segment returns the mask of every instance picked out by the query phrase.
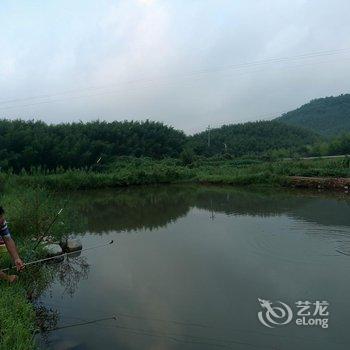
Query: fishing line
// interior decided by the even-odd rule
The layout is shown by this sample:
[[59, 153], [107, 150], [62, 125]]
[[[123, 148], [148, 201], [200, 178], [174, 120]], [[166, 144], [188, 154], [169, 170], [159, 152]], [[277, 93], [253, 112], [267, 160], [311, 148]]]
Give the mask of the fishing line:
[[[62, 256], [63, 258], [65, 257], [86, 251], [104, 247], [108, 246], [114, 243], [113, 239], [109, 242], [104, 244], [98, 245], [91, 247], [75, 251], [71, 252], [65, 253], [51, 257], [40, 259], [26, 263], [25, 262], [25, 266], [28, 266], [44, 262], [52, 260], [61, 258]], [[0, 270], [0, 271], [4, 272], [9, 270], [11, 269], [15, 269], [16, 267], [17, 266], [13, 266], [8, 268]]]
[[[53, 331], [60, 330], [68, 328], [71, 328], [79, 326], [87, 325], [96, 323], [109, 320], [117, 320], [117, 317], [115, 316], [110, 316], [112, 317], [107, 317], [93, 320], [89, 321], [82, 319], [79, 320], [85, 321], [84, 322], [73, 324], [56, 327], [52, 329], [46, 330], [52, 332]], [[77, 319], [79, 319], [78, 317]]]
[[121, 317], [137, 319], [145, 320], [150, 321], [163, 322], [172, 323], [180, 325], [196, 327], [205, 328], [211, 328], [211, 326], [205, 324], [185, 322], [181, 321], [172, 320], [153, 318], [149, 318], [142, 316], [133, 315], [122, 313], [117, 312], [117, 315], [121, 316]]
[[[185, 322], [166, 319], [152, 318], [122, 313], [116, 312], [116, 316], [120, 319], [120, 317], [139, 319], [148, 321], [165, 322], [172, 323], [185, 326], [205, 328], [215, 330], [221, 331], [225, 330], [233, 332], [253, 333], [266, 336], [270, 336], [284, 338], [288, 338], [297, 339], [305, 341], [305, 340], [315, 342], [317, 342], [317, 340], [305, 337], [295, 336], [292, 337], [287, 335], [277, 334], [260, 331], [251, 330], [247, 329], [240, 329], [236, 328], [236, 329], [229, 327], [217, 327], [206, 324], [194, 323]], [[335, 343], [344, 345], [344, 343], [331, 341], [331, 344]], [[323, 342], [328, 341], [323, 339], [318, 340]]]
[[[231, 347], [227, 344], [234, 344], [245, 345], [257, 348], [261, 348], [272, 349], [266, 347], [257, 345], [250, 343], [240, 341], [224, 339], [202, 337], [189, 334], [169, 333], [165, 333], [158, 330], [154, 331], [146, 329], [129, 327], [120, 325], [113, 325], [109, 326], [99, 326], [106, 328], [116, 328], [130, 332], [130, 330], [133, 334], [144, 335], [154, 337], [159, 337], [164, 338], [178, 342], [185, 343], [207, 345], [226, 348]], [[109, 320], [113, 320], [117, 321], [118, 317], [116, 315], [111, 317], [103, 318], [89, 321], [81, 318], [75, 318], [84, 321], [84, 322], [62, 326], [56, 327], [52, 329], [46, 330], [46, 332], [50, 332], [64, 329], [93, 324], [103, 321]], [[189, 338], [188, 340], [185, 339], [181, 339], [178, 337]]]
[[[148, 321], [152, 321], [165, 323], [172, 323], [176, 325], [192, 327], [197, 327], [210, 330], [225, 331], [235, 332], [242, 333], [251, 333], [263, 336], [271, 336], [275, 338], [279, 338], [294, 339], [302, 341], [306, 341], [314, 343], [318, 343], [318, 342], [342, 345], [347, 345], [344, 343], [333, 340], [323, 339], [315, 339], [307, 337], [297, 336], [292, 336], [272, 333], [254, 330], [247, 329], [243, 329], [228, 327], [217, 327], [206, 324], [197, 323], [158, 318], [147, 317], [117, 312], [116, 311], [115, 316], [121, 321], [123, 317]], [[52, 307], [56, 307], [65, 308], [70, 311], [70, 308], [60, 305], [53, 303], [48, 304], [46, 302], [45, 305]], [[68, 317], [62, 316], [59, 317], [86, 321], [86, 319], [70, 316]], [[220, 340], [225, 342], [229, 342], [232, 340]], [[189, 337], [197, 337], [192, 335], [186, 335]], [[205, 338], [208, 339], [216, 339], [214, 338]]]
[[[117, 328], [121, 330], [124, 330], [132, 334], [142, 335], [154, 337], [158, 337], [165, 338], [179, 342], [196, 344], [209, 345], [226, 348], [231, 348], [231, 346], [227, 346], [227, 344], [233, 344], [244, 345], [256, 348], [274, 349], [272, 347], [262, 346], [246, 342], [229, 339], [210, 338], [187, 334], [169, 333], [165, 333], [161, 331], [157, 333], [150, 330], [139, 328], [135, 328], [126, 326], [116, 325], [107, 326], [97, 325], [98, 326], [106, 328]], [[318, 342], [311, 338], [290, 336], [286, 336], [275, 334], [269, 333], [265, 333], [253, 331], [248, 331], [250, 332], [259, 333], [265, 335], [270, 335], [270, 336], [286, 338], [297, 339], [304, 341]], [[95, 323], [95, 321], [86, 321], [81, 323], [64, 326], [55, 328], [47, 331], [48, 332], [74, 327], [87, 325]], [[327, 340], [325, 339], [320, 339], [319, 341], [325, 342], [333, 344], [344, 345], [348, 345], [341, 342]], [[119, 318], [115, 316], [107, 318], [95, 320], [98, 322], [105, 320], [116, 320]], [[186, 340], [177, 338], [178, 337], [191, 338], [194, 340]], [[212, 343], [204, 342], [204, 340], [213, 342]], [[76, 319], [84, 320], [85, 319], [77, 318]], [[194, 341], [197, 339], [199, 341]]]
[[[226, 345], [222, 342], [214, 343], [213, 342], [209, 343], [204, 341], [200, 341], [200, 339], [206, 340], [203, 338], [197, 337], [198, 341], [181, 339], [176, 337], [176, 335], [169, 334], [165, 333], [157, 333], [147, 330], [135, 328], [124, 326], [120, 326], [116, 325], [114, 328], [133, 334], [167, 339], [182, 343], [189, 344], [193, 344], [211, 346], [219, 347], [224, 348], [233, 348], [230, 346]], [[264, 347], [248, 343], [240, 342], [236, 341], [232, 341], [232, 343], [242, 345], [253, 346], [251, 347], [261, 348], [272, 349], [270, 348]]]

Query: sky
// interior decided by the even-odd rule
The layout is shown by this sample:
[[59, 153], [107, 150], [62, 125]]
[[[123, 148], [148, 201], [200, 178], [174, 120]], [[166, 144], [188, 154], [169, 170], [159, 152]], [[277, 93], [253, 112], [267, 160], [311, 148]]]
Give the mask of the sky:
[[211, 126], [274, 118], [315, 98], [350, 93], [350, 1], [346, 0], [146, 0], [73, 0], [28, 1], [2, 0], [0, 6], [0, 118], [42, 120], [48, 123], [73, 122], [96, 120], [157, 120], [191, 134]]

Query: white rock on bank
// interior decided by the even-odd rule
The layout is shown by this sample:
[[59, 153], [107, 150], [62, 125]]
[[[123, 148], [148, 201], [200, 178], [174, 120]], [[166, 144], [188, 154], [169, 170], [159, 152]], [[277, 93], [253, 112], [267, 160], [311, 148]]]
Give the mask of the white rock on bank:
[[52, 257], [54, 256], [61, 255], [63, 252], [61, 246], [58, 244], [49, 244], [45, 246], [46, 250], [46, 253], [48, 257]]
[[46, 253], [47, 257], [56, 257], [56, 258], [52, 260], [59, 262], [60, 262], [64, 260], [63, 252], [62, 249], [59, 244], [47, 244], [49, 245], [45, 245]]
[[66, 244], [66, 250], [67, 252], [71, 252], [78, 251], [82, 249], [82, 244], [80, 240], [76, 239], [67, 239]]

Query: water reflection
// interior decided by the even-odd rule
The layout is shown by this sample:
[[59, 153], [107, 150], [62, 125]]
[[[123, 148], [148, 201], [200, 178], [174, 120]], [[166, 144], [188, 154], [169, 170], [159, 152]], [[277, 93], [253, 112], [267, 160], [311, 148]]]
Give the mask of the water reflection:
[[85, 231], [98, 234], [110, 231], [128, 231], [140, 229], [157, 229], [186, 216], [191, 208], [209, 210], [211, 219], [215, 218], [215, 213], [223, 213], [227, 215], [270, 216], [287, 215], [300, 220], [326, 225], [349, 226], [350, 222], [349, 212], [350, 208], [350, 200], [348, 195], [322, 193], [290, 191], [278, 191], [269, 189], [261, 190], [240, 189], [233, 187], [213, 187], [182, 185], [138, 187], [117, 190], [82, 192], [73, 194], [69, 197], [71, 202], [87, 220]]
[[[57, 262], [53, 261], [42, 267], [45, 271], [46, 274], [51, 276], [51, 278], [47, 277], [45, 287], [46, 291], [50, 291], [52, 284], [57, 283], [61, 286], [63, 291], [62, 296], [67, 295], [71, 297], [73, 296], [81, 280], [87, 279], [88, 277], [90, 267], [85, 258], [80, 256], [80, 252], [76, 252], [78, 254], [65, 257], [63, 261]], [[58, 307], [47, 305], [40, 300], [40, 297], [43, 292], [43, 289], [32, 288], [29, 298], [33, 302], [35, 309], [37, 320], [37, 326], [41, 333], [37, 338], [38, 342], [42, 348], [50, 348], [54, 342], [49, 336], [49, 334], [52, 330], [56, 329], [59, 322], [62, 318]]]
[[79, 252], [78, 251], [76, 256], [72, 255], [66, 258], [63, 262], [59, 263], [56, 273], [56, 277], [62, 286], [64, 286], [64, 293], [66, 293], [70, 296], [74, 295], [80, 281], [88, 278], [89, 270], [90, 267], [87, 262], [85, 257], [78, 256]]
[[[42, 304], [59, 312], [59, 319], [54, 326], [58, 330], [49, 333], [45, 349], [167, 349], [171, 350], [228, 348], [233, 349], [347, 349], [350, 342], [347, 327], [349, 320], [347, 312], [350, 306], [346, 296], [350, 293], [350, 284], [346, 276], [350, 273], [348, 256], [337, 253], [337, 249], [346, 249], [350, 231], [349, 198], [336, 195], [295, 192], [243, 190], [229, 187], [161, 186], [104, 191], [83, 192], [68, 195], [87, 226], [81, 234], [85, 246], [92, 246], [104, 240], [116, 239], [118, 244], [107, 251], [87, 252], [85, 256], [91, 268], [76, 271], [70, 267], [58, 274], [57, 282], [41, 297]], [[331, 304], [331, 326], [327, 331], [317, 328], [299, 328], [295, 325], [272, 329], [265, 328], [258, 322], [257, 315], [259, 308], [258, 298], [281, 300], [291, 305], [300, 300], [328, 300]], [[64, 279], [75, 287], [71, 289], [65, 286]]]

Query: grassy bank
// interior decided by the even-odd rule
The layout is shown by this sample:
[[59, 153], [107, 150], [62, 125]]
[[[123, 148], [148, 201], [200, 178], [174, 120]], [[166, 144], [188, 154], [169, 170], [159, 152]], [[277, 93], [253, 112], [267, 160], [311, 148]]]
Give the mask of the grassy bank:
[[350, 177], [349, 159], [317, 159], [311, 160], [267, 161], [252, 159], [227, 160], [215, 159], [200, 159], [186, 163], [182, 161], [173, 159], [158, 161], [147, 159], [125, 159], [103, 169], [89, 169], [47, 172], [41, 170], [28, 173], [24, 172], [18, 175], [8, 174], [1, 174], [0, 184], [11, 183], [13, 187], [19, 185], [30, 186], [42, 186], [50, 189], [61, 190], [70, 190], [100, 188], [108, 188], [133, 185], [184, 182], [241, 185], [288, 185], [290, 176], [324, 177]]
[[[0, 350], [28, 350], [35, 349], [34, 336], [37, 327], [36, 318], [36, 311], [33, 303], [51, 282], [53, 277], [53, 271], [51, 265], [41, 265], [27, 268], [19, 277], [18, 282], [10, 285], [7, 281], [0, 281]], [[50, 193], [44, 189], [39, 187], [33, 188], [16, 185], [15, 187], [11, 181], [2, 187], [1, 204], [5, 209], [8, 222], [21, 256], [25, 261], [29, 259], [34, 260], [41, 257], [45, 254], [45, 249], [41, 247], [34, 252], [32, 250], [36, 241], [43, 233], [57, 211], [62, 204]], [[55, 226], [50, 233], [58, 239], [62, 235], [71, 230], [68, 224], [67, 216], [70, 211], [66, 211], [61, 219], [60, 224]], [[13, 265], [6, 251], [0, 254], [0, 266], [4, 268]], [[12, 274], [16, 272], [12, 270]]]
[[19, 284], [15, 286], [9, 285], [2, 283], [0, 287], [1, 296], [0, 301], [0, 317], [1, 331], [0, 350], [10, 349], [27, 350], [34, 349], [33, 335], [35, 330], [35, 312], [31, 304], [26, 300], [26, 293], [23, 287]]

